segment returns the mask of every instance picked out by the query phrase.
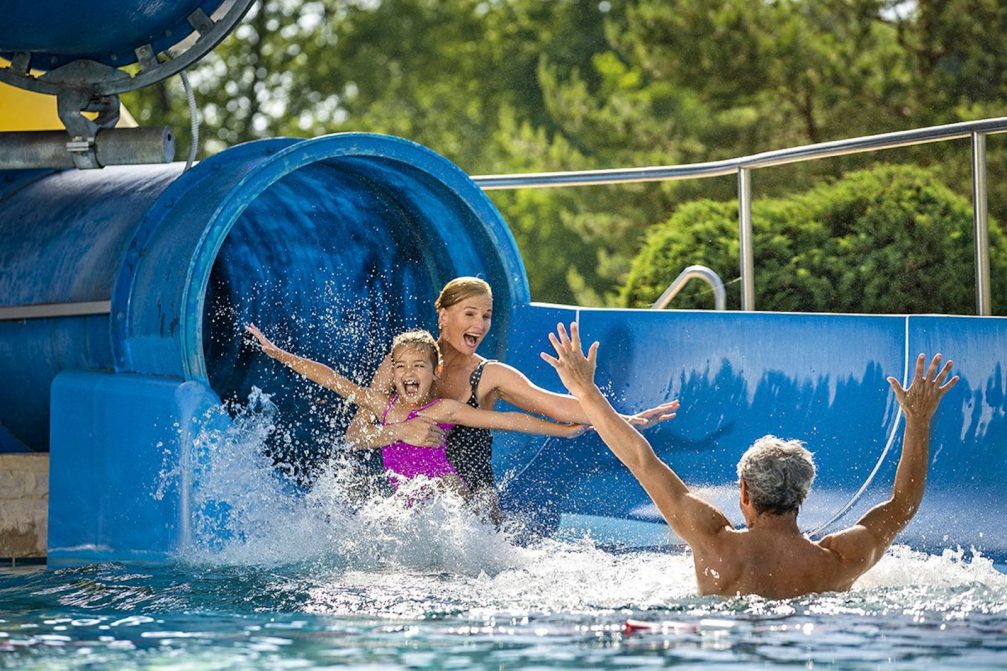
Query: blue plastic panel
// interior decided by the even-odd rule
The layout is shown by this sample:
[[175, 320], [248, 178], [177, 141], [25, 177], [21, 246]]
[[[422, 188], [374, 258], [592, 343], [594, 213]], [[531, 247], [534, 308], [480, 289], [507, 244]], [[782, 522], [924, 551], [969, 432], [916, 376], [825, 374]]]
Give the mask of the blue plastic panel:
[[[902, 536], [914, 546], [933, 550], [942, 547], [969, 546], [1002, 555], [1007, 542], [1004, 537], [1004, 521], [1007, 517], [1007, 496], [1004, 485], [1007, 480], [1007, 412], [1004, 356], [1007, 351], [1007, 318], [916, 316], [909, 318], [908, 351], [911, 363], [918, 352], [940, 353], [954, 361], [954, 370], [962, 378], [945, 398], [934, 421], [931, 437], [928, 487], [919, 513]], [[890, 472], [878, 476], [890, 482], [894, 472], [894, 461]]]
[[191, 472], [171, 477], [173, 470], [193, 466], [186, 454], [202, 425], [205, 412], [221, 403], [213, 391], [198, 383], [163, 378], [67, 371], [60, 374], [52, 385], [52, 443], [51, 447], [48, 556], [50, 564], [115, 559], [167, 561], [188, 542], [190, 515], [188, 500]]

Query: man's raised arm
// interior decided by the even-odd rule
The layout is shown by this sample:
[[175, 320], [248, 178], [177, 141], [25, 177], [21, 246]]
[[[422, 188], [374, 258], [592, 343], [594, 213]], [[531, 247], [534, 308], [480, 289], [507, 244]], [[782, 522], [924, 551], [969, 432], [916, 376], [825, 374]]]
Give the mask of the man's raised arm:
[[[550, 333], [549, 337], [557, 356], [542, 353], [542, 358], [555, 368], [561, 380], [571, 394], [578, 399], [585, 413], [601, 438], [620, 461], [627, 466], [646, 491], [676, 534], [691, 546], [704, 545], [714, 540], [720, 532], [731, 527], [726, 517], [712, 505], [692, 495], [682, 480], [664, 463], [657, 457], [648, 441], [615, 411], [594, 382], [598, 347], [598, 343], [591, 344], [587, 358], [583, 355], [577, 322], [570, 324], [570, 334], [560, 323], [555, 334]], [[672, 417], [676, 404], [663, 419]]]
[[921, 353], [917, 359], [914, 378], [907, 390], [894, 378], [887, 378], [905, 415], [906, 422], [902, 451], [896, 473], [892, 497], [868, 511], [853, 527], [824, 538], [821, 545], [837, 553], [858, 575], [869, 568], [881, 558], [896, 536], [911, 520], [919, 508], [924, 492], [928, 467], [929, 439], [931, 419], [945, 393], [958, 382], [958, 376], [947, 379], [952, 367], [952, 361], [948, 360], [941, 368], [941, 354], [936, 354], [924, 374], [925, 355]]

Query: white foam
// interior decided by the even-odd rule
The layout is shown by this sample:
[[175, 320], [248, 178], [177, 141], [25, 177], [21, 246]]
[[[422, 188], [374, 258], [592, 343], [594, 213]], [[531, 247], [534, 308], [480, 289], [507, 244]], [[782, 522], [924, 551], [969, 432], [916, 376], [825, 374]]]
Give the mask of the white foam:
[[890, 549], [880, 561], [857, 581], [853, 590], [862, 590], [883, 587], [915, 587], [923, 585], [931, 587], [953, 587], [974, 584], [1007, 591], [1007, 576], [996, 569], [992, 561], [977, 551], [960, 548], [943, 550], [939, 556], [917, 551], [903, 545], [896, 545]]

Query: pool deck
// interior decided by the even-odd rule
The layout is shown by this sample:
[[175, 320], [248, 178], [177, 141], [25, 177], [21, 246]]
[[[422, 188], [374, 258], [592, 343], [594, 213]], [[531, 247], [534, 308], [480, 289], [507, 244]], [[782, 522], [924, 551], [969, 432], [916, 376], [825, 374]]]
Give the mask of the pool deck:
[[37, 560], [45, 557], [48, 517], [49, 473], [49, 455], [45, 453], [10, 453], [0, 455], [0, 563], [5, 564], [23, 560]]

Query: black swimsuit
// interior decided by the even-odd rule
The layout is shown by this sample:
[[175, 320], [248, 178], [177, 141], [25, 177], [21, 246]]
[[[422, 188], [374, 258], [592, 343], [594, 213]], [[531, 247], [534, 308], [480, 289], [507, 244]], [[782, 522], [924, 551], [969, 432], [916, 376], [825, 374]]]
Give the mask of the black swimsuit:
[[[492, 448], [492, 435], [489, 429], [476, 428], [459, 425], [449, 432], [446, 444], [446, 454], [448, 462], [454, 467], [460, 476], [473, 491], [495, 486], [495, 479], [491, 464]], [[477, 391], [486, 364], [491, 363], [491, 360], [484, 360], [477, 365], [470, 377], [471, 393], [467, 403], [471, 407], [478, 408], [479, 404]]]

